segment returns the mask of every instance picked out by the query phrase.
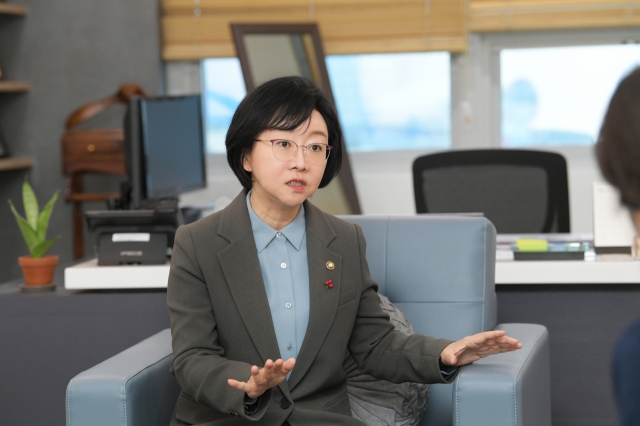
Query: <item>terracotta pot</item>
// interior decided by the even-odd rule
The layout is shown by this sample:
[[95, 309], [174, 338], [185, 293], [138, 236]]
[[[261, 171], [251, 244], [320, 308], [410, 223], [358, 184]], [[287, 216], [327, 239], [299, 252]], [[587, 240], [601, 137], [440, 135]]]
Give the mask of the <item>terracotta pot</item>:
[[20, 256], [18, 259], [20, 267], [21, 266], [26, 285], [31, 285], [38, 286], [52, 284], [55, 269], [58, 263], [58, 256], [52, 255], [47, 255], [41, 258], [34, 258], [30, 256]]

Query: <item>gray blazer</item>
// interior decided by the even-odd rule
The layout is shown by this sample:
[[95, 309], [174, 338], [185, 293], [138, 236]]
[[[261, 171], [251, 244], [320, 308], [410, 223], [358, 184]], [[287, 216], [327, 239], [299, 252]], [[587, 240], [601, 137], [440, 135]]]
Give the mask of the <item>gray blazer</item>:
[[[378, 378], [398, 383], [403, 382], [444, 383], [439, 364], [440, 352], [452, 341], [416, 335], [408, 336], [395, 331], [380, 306], [376, 283], [371, 280], [365, 256], [365, 241], [360, 227], [324, 213], [305, 201], [308, 260], [310, 283], [310, 314], [307, 332], [290, 378], [262, 395], [259, 410], [250, 417], [244, 414], [244, 393], [228, 386], [227, 379], [248, 380], [252, 364], [262, 367], [267, 359], [281, 358], [278, 347], [247, 208], [244, 190], [226, 209], [192, 224], [180, 227], [176, 234], [168, 285], [168, 304], [171, 322], [173, 354], [171, 369], [182, 389], [175, 408], [171, 425], [281, 425], [287, 420], [291, 426], [308, 426], [333, 424], [362, 425], [361, 421], [352, 418], [343, 363], [348, 352], [352, 355], [362, 372]], [[333, 280], [334, 288], [325, 290], [324, 281]], [[329, 261], [336, 265], [332, 270], [326, 266]]]

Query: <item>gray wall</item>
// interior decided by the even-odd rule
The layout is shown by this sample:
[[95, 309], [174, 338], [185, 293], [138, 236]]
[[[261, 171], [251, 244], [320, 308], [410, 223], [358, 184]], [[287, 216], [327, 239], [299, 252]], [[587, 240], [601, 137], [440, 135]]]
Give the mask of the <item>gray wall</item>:
[[[159, 93], [161, 85], [160, 41], [157, 0], [54, 0], [19, 0], [30, 9], [28, 15], [20, 18], [0, 16], [0, 59], [8, 79], [29, 81], [32, 90], [25, 94], [0, 94], [0, 126], [7, 139], [9, 149], [13, 156], [29, 156], [34, 158], [35, 164], [31, 170], [0, 172], [0, 283], [21, 276], [16, 257], [28, 252], [5, 200], [10, 199], [21, 206], [21, 184], [27, 173], [42, 206], [57, 189], [61, 197], [54, 210], [50, 225], [49, 236], [61, 235], [60, 239], [49, 252], [59, 255], [61, 264], [72, 259], [72, 207], [63, 201], [64, 180], [60, 155], [60, 138], [64, 130], [64, 122], [71, 111], [88, 102], [114, 94], [122, 82], [136, 82], [151, 94]], [[90, 127], [121, 127], [123, 108], [106, 113], [92, 122]], [[87, 179], [87, 188], [93, 190], [117, 190], [120, 177]], [[102, 208], [102, 204], [93, 204], [86, 207]]]

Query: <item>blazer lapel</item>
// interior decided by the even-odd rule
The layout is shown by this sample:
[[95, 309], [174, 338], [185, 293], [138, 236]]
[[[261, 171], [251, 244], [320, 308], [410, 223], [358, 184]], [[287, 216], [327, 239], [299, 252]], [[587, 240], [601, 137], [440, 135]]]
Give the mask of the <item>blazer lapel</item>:
[[246, 328], [263, 362], [268, 359], [277, 360], [280, 355], [267, 296], [263, 281], [258, 257], [245, 198], [247, 191], [244, 191], [224, 210], [218, 233], [224, 238], [230, 241], [230, 245], [218, 253], [218, 258], [228, 286]]
[[[335, 233], [320, 210], [305, 201], [307, 240], [307, 250], [309, 273], [310, 299], [310, 311], [307, 331], [294, 368], [288, 381], [290, 391], [296, 386], [309, 369], [321, 348], [332, 325], [337, 309], [341, 285], [342, 257], [327, 248], [328, 244], [336, 237]], [[333, 289], [325, 289], [324, 281], [332, 279]], [[334, 270], [328, 269], [327, 264], [330, 260], [334, 265]]]

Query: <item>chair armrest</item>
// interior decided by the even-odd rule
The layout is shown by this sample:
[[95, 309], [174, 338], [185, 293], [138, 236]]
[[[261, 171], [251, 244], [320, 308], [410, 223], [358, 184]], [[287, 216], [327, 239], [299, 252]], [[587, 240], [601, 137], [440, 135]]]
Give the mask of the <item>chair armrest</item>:
[[99, 364], [79, 374], [70, 381], [67, 388], [66, 406], [67, 426], [140, 426], [169, 424], [180, 389], [175, 379], [168, 370], [172, 355], [170, 330], [166, 329]]
[[479, 426], [483, 425], [498, 426], [504, 425], [529, 426], [551, 426], [551, 420], [549, 346], [549, 339], [546, 327], [534, 324], [500, 324], [494, 329], [505, 330], [509, 336], [519, 339], [523, 346], [521, 350], [491, 356], [480, 360], [462, 369], [454, 384], [453, 403], [453, 424], [462, 426], [469, 425]]

